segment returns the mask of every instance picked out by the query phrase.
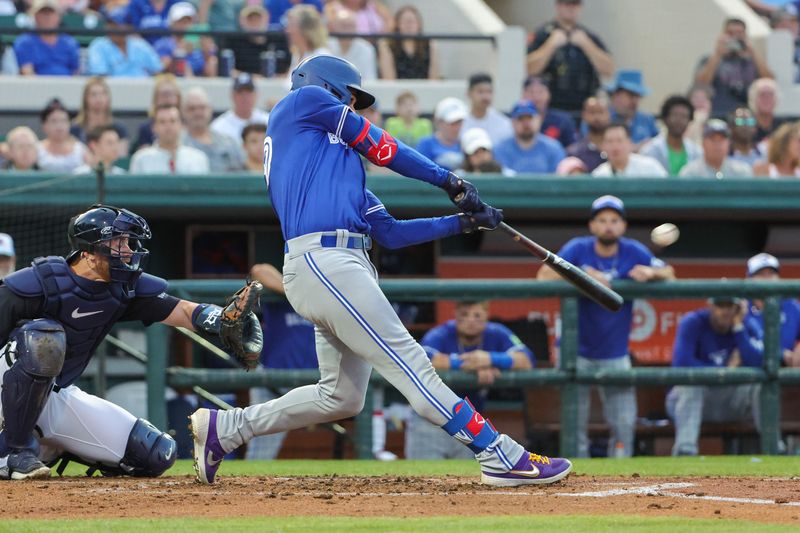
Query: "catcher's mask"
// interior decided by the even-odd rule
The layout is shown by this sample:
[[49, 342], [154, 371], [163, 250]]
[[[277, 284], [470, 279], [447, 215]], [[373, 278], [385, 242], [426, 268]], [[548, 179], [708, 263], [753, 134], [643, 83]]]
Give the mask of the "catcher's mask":
[[150, 252], [142, 246], [142, 241], [152, 238], [148, 223], [143, 218], [128, 210], [107, 205], [95, 204], [87, 211], [77, 215], [71, 219], [68, 228], [68, 239], [72, 249], [66, 259], [70, 263], [77, 259], [82, 251], [98, 254], [107, 258], [109, 265], [109, 273], [112, 282], [123, 283], [131, 287], [135, 284], [142, 272], [146, 260]]

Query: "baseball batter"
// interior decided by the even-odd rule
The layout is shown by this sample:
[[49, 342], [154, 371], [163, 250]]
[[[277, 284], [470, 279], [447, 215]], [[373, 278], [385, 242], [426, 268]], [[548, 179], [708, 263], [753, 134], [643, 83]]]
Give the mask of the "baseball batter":
[[[0, 411], [0, 478], [18, 480], [48, 477], [52, 465], [62, 458], [79, 462], [108, 475], [158, 476], [172, 466], [176, 457], [176, 445], [172, 437], [110, 402], [84, 392], [74, 385], [87, 366], [98, 345], [118, 321], [141, 321], [146, 325], [158, 322], [208, 333], [219, 333], [222, 309], [217, 306], [181, 300], [166, 294], [166, 280], [143, 273], [142, 266], [149, 254], [142, 244], [152, 235], [144, 218], [127, 210], [105, 205], [96, 205], [70, 220], [67, 237], [73, 250], [65, 258], [53, 256], [34, 260], [32, 266], [7, 276], [0, 284]], [[261, 331], [253, 314], [246, 335], [253, 338], [260, 349]]]
[[257, 436], [352, 416], [362, 410], [371, 370], [375, 368], [404, 395], [416, 412], [471, 448], [480, 465], [483, 483], [509, 486], [554, 482], [564, 478], [572, 468], [570, 461], [526, 452], [520, 444], [498, 431], [465, 400], [458, 398], [439, 378], [424, 351], [403, 326], [377, 284], [377, 273], [367, 254], [373, 235], [380, 243], [383, 236], [375, 231], [366, 214], [384, 209], [379, 205], [370, 206], [360, 154], [373, 163], [444, 189], [457, 205], [477, 222], [478, 229], [494, 229], [502, 219], [502, 213], [481, 201], [474, 186], [416, 153], [353, 111], [370, 106], [374, 98], [360, 88], [361, 76], [352, 64], [332, 56], [316, 56], [303, 61], [292, 73], [292, 91], [273, 108], [265, 142], [265, 172], [270, 198], [279, 218], [286, 243], [283, 276], [287, 298], [298, 313], [314, 323], [321, 380], [315, 385], [299, 387], [268, 403], [223, 412], [201, 408], [190, 417], [195, 440], [195, 464], [200, 482], [213, 483], [223, 455]]

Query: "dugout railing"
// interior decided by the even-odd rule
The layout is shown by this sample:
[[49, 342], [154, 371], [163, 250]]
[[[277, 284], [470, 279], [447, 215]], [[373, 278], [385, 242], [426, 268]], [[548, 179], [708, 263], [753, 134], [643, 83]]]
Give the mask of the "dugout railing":
[[[560, 299], [562, 326], [558, 368], [505, 372], [493, 383], [495, 388], [534, 387], [538, 385], [557, 385], [561, 389], [560, 454], [573, 457], [577, 451], [577, 384], [629, 385], [725, 385], [755, 383], [761, 384], [761, 447], [764, 454], [778, 453], [781, 386], [800, 384], [800, 368], [781, 368], [780, 327], [780, 299], [800, 295], [800, 281], [719, 281], [691, 280], [657, 283], [618, 282], [613, 285], [626, 299], [671, 299], [734, 296], [765, 299], [764, 365], [760, 368], [668, 368], [638, 367], [627, 370], [580, 371], [576, 370], [578, 299], [578, 292], [564, 282], [540, 282], [524, 280], [384, 280], [380, 286], [391, 301], [484, 300], [505, 300], [556, 297]], [[155, 325], [147, 331], [148, 362], [147, 366], [148, 410], [150, 420], [158, 427], [166, 427], [167, 417], [164, 397], [166, 386], [185, 387], [199, 386], [210, 391], [227, 391], [257, 386], [292, 387], [316, 382], [320, 374], [315, 370], [259, 370], [248, 372], [238, 369], [211, 369], [168, 367], [170, 348], [170, 329], [162, 325]], [[241, 284], [236, 281], [212, 281], [179, 280], [170, 282], [173, 295], [198, 300], [218, 300], [235, 291]], [[365, 409], [355, 419], [355, 451], [358, 458], [371, 458], [371, 409]], [[477, 387], [476, 374], [459, 372], [440, 372], [443, 380], [455, 388]], [[370, 406], [374, 387], [387, 387], [387, 382], [374, 372], [365, 403]]]

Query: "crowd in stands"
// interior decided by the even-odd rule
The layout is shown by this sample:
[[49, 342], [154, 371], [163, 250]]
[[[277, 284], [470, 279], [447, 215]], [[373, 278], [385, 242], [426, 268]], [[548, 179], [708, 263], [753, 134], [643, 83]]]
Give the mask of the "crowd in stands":
[[[201, 0], [194, 2], [171, 0], [123, 0], [67, 3], [54, 0], [32, 0], [27, 10], [34, 28], [56, 30], [65, 14], [96, 9], [108, 29], [142, 33], [114, 33], [94, 38], [84, 51], [73, 37], [60, 33], [23, 33], [2, 54], [22, 75], [90, 75], [76, 116], [56, 98], [44, 107], [38, 136], [28, 128], [10, 131], [0, 149], [0, 163], [5, 169], [62, 172], [86, 171], [102, 160], [88, 145], [104, 126], [114, 126], [120, 162], [106, 167], [119, 173], [136, 161], [135, 172], [206, 172], [206, 165], [183, 165], [184, 147], [200, 151], [207, 157], [209, 173], [257, 171], [255, 141], [248, 144], [241, 134], [249, 124], [267, 125], [270, 102], [259, 101], [255, 82], [259, 77], [285, 75], [303, 59], [318, 54], [335, 54], [354, 63], [366, 79], [439, 78], [436, 43], [429, 39], [374, 39], [372, 35], [393, 32], [408, 36], [424, 33], [421, 13], [409, 4], [393, 12], [376, 0]], [[713, 51], [699, 61], [691, 88], [664, 99], [657, 117], [642, 110], [640, 104], [651, 92], [641, 71], [618, 67], [600, 36], [581, 24], [582, 0], [554, 0], [556, 17], [533, 33], [527, 56], [527, 76], [512, 109], [497, 109], [494, 104], [494, 81], [489, 73], [477, 72], [469, 77], [466, 95], [453, 95], [438, 102], [431, 120], [421, 115], [416, 95], [405, 91], [396, 98], [394, 113], [384, 123], [391, 134], [448, 169], [514, 176], [522, 174], [591, 175], [603, 177], [790, 177], [800, 175], [800, 128], [774, 115], [781, 94], [763, 57], [752, 48], [743, 19], [726, 19]], [[111, 93], [104, 78], [118, 76], [156, 76], [148, 120], [133, 134], [112, 115]], [[198, 87], [181, 94], [177, 77], [231, 76], [231, 108], [214, 119], [208, 97]], [[767, 16], [774, 27], [797, 33], [797, 10], [794, 2], [775, 9], [755, 1], [752, 7]], [[176, 141], [158, 138], [156, 114], [166, 106], [178, 113]], [[0, 14], [26, 9], [25, 2], [0, 2]], [[214, 37], [182, 32], [208, 29], [220, 31], [246, 30]], [[34, 143], [38, 154], [34, 162], [23, 147]], [[382, 124], [384, 118], [376, 107], [366, 111]], [[162, 164], [145, 164], [160, 149]]]

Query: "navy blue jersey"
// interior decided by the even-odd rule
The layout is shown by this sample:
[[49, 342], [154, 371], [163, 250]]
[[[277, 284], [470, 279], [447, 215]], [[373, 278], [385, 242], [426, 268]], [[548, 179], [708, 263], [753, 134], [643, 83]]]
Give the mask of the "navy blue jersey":
[[[586, 298], [580, 298], [579, 303], [579, 356], [595, 359], [608, 359], [621, 357], [627, 354], [631, 327], [633, 302], [628, 300], [618, 312], [612, 312]], [[595, 251], [595, 236], [573, 238], [557, 254], [580, 268], [592, 267], [604, 273], [609, 281], [628, 278], [629, 272], [637, 265], [663, 267], [664, 263], [658, 259], [642, 244], [631, 239], [621, 237], [617, 254], [612, 257], [599, 257]]]
[[[781, 323], [780, 336], [781, 348], [784, 350], [793, 350], [795, 346], [800, 338], [800, 304], [797, 300], [791, 299], [786, 299], [781, 301], [781, 311], [780, 315]], [[755, 320], [763, 332], [764, 326], [762, 311], [757, 308], [750, 302], [748, 306], [748, 316]]]
[[[309, 233], [344, 229], [352, 232], [369, 234], [369, 225], [364, 216], [367, 206], [365, 187], [365, 173], [359, 154], [349, 144], [356, 145], [377, 128], [343, 104], [323, 88], [315, 86], [307, 86], [292, 91], [276, 105], [271, 113], [265, 143], [265, 176], [271, 200], [280, 221], [284, 239], [288, 240]], [[400, 174], [441, 186], [447, 178], [447, 171], [398, 141], [396, 154], [387, 166]]]
[[763, 346], [760, 327], [752, 317], [745, 317], [742, 330], [723, 334], [715, 332], [712, 328], [710, 320], [710, 312], [707, 308], [688, 313], [681, 319], [676, 335], [673, 353], [672, 367], [727, 367], [734, 350], [739, 350], [742, 366], [760, 367], [762, 363], [763, 353]]
[[[480, 343], [473, 346], [463, 346], [459, 343], [455, 320], [451, 320], [430, 330], [423, 338], [420, 343], [431, 358], [438, 353], [450, 354], [455, 353], [460, 354], [477, 350], [506, 352], [510, 354], [516, 352], [522, 352], [526, 354], [534, 367], [535, 362], [532, 352], [512, 331], [502, 324], [488, 321]], [[462, 395], [468, 396], [470, 400], [479, 412], [483, 407], [484, 396], [474, 391], [461, 391]]]

